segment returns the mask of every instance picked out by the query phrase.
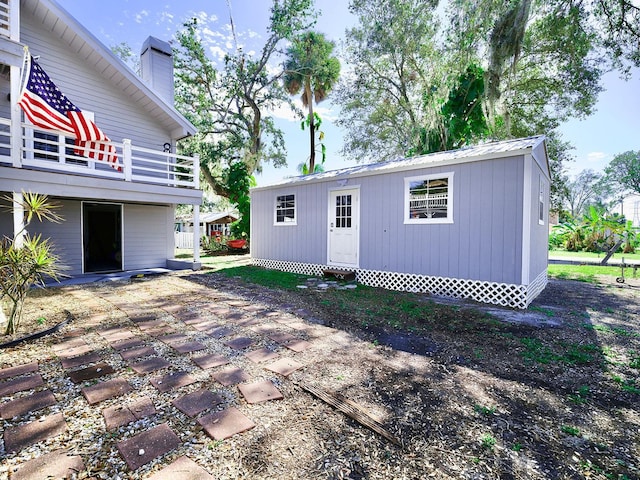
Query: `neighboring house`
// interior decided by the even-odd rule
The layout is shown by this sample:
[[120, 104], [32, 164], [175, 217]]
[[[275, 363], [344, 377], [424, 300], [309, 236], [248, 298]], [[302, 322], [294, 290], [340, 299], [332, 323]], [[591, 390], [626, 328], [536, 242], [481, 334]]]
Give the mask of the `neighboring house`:
[[634, 227], [640, 227], [640, 194], [630, 194], [624, 198], [621, 202], [614, 207], [613, 211], [620, 214], [625, 216], [626, 220], [631, 221]]
[[305, 274], [321, 275], [325, 269], [342, 269], [356, 272], [358, 282], [392, 289], [474, 299], [479, 301], [525, 309], [547, 284], [548, 218], [550, 175], [544, 136], [481, 145], [406, 159], [355, 167], [289, 179], [277, 185], [253, 188], [251, 192], [251, 254], [254, 265]]
[[[53, 240], [71, 275], [171, 266], [174, 253], [174, 220], [176, 204], [193, 204], [197, 215], [202, 196], [198, 181], [198, 159], [175, 154], [177, 140], [195, 133], [195, 127], [173, 108], [173, 72], [171, 48], [167, 43], [150, 37], [144, 44], [141, 59], [142, 79], [137, 76], [116, 56], [53, 0], [0, 0], [0, 194], [19, 199], [22, 192], [32, 191], [48, 195], [61, 206], [59, 213], [66, 219], [62, 224], [32, 223], [29, 233], [41, 233]], [[118, 171], [108, 164], [74, 153], [74, 139], [51, 131], [32, 127], [17, 104], [20, 93], [24, 45], [65, 95], [94, 121], [113, 142], [122, 170]], [[20, 228], [22, 220], [20, 213], [10, 214], [4, 207], [0, 213], [0, 235], [12, 236]], [[199, 259], [196, 250], [194, 268]]]
[[[230, 234], [230, 226], [233, 222], [237, 221], [239, 217], [236, 213], [226, 212], [212, 212], [208, 213], [201, 213], [199, 217], [200, 221], [200, 236], [210, 236], [218, 232], [222, 235], [226, 236]], [[183, 233], [188, 232], [193, 232], [193, 216], [187, 216], [176, 218], [175, 225], [175, 231]]]

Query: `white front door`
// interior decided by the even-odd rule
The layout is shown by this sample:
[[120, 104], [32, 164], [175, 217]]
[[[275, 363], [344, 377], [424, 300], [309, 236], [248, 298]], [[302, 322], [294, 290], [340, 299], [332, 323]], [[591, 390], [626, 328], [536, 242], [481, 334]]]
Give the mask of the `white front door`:
[[334, 190], [329, 192], [328, 245], [328, 264], [338, 266], [357, 267], [359, 262], [359, 189], [350, 189]]

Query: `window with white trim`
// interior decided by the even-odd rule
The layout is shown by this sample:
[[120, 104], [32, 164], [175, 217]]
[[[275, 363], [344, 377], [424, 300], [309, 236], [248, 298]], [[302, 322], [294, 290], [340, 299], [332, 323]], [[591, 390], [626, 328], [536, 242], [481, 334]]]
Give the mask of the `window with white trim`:
[[296, 225], [297, 220], [296, 217], [296, 209], [295, 194], [289, 194], [287, 195], [280, 195], [276, 196], [275, 213], [275, 225]]
[[545, 182], [542, 175], [540, 175], [539, 180], [539, 195], [538, 210], [539, 216], [538, 220], [540, 225], [545, 225]]
[[404, 224], [441, 223], [453, 223], [453, 172], [443, 173], [405, 178]]

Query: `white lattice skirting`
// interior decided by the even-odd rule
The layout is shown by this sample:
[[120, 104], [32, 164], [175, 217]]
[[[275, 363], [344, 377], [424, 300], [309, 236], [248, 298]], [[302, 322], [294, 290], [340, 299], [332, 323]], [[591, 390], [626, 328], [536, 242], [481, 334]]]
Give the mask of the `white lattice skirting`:
[[[526, 309], [533, 299], [538, 296], [547, 285], [547, 273], [546, 268], [530, 285], [521, 285], [443, 277], [438, 277], [414, 274], [358, 269], [355, 269], [357, 281], [365, 285], [393, 290], [423, 293], [458, 298], [467, 298], [482, 302], [515, 308]], [[256, 266], [306, 275], [322, 276], [324, 269], [331, 268], [325, 265], [253, 258], [252, 263]]]

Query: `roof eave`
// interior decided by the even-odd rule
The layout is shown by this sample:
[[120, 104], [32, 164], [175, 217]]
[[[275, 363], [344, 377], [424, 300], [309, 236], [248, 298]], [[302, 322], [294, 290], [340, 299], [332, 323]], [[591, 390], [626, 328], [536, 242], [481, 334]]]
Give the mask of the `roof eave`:
[[[531, 154], [540, 143], [545, 142], [545, 138], [542, 134], [530, 145], [524, 148], [518, 148], [501, 152], [493, 152], [441, 160], [437, 160], [438, 153], [444, 154], [449, 152], [441, 152], [404, 159], [374, 164], [372, 169], [366, 169], [367, 165], [343, 170], [334, 170], [335, 175], [331, 175], [332, 171], [311, 175], [293, 177], [271, 185], [251, 188], [251, 192], [281, 187], [296, 186], [303, 184], [312, 184], [351, 178], [358, 178], [368, 176], [385, 174], [391, 172], [398, 172], [409, 171], [426, 168], [446, 166], [522, 155]], [[414, 162], [403, 166], [401, 162], [410, 162]], [[420, 162], [421, 158], [425, 161]], [[429, 161], [430, 157], [434, 159]], [[546, 142], [545, 149], [546, 155]]]
[[44, 7], [61, 22], [78, 34], [87, 46], [102, 59], [115, 68], [124, 79], [127, 82], [156, 104], [160, 106], [162, 110], [175, 124], [172, 133], [175, 133], [177, 139], [196, 134], [197, 128], [190, 122], [171, 105], [145, 84], [123, 61], [101, 42], [85, 27], [80, 23], [54, 0], [39, 0]]

